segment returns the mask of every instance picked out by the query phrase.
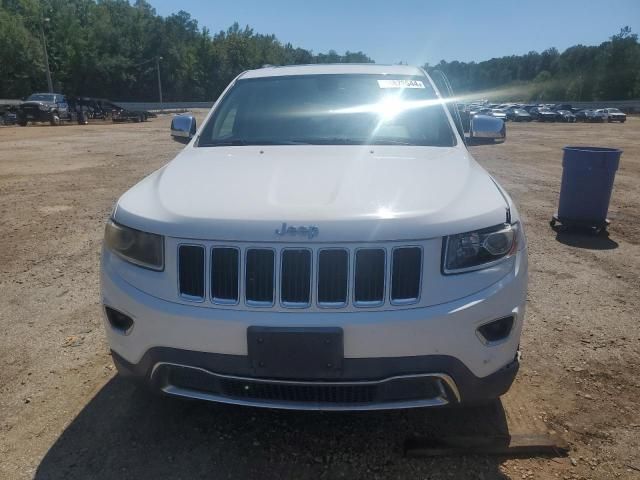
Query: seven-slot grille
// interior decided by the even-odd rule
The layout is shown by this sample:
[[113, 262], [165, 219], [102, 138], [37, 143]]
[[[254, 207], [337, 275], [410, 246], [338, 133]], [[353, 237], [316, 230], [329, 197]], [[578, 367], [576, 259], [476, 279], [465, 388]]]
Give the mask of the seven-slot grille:
[[221, 305], [235, 305], [241, 303], [254, 307], [273, 307], [277, 303], [284, 308], [306, 308], [315, 303], [320, 308], [341, 308], [351, 303], [357, 307], [376, 307], [384, 305], [388, 300], [393, 305], [405, 305], [419, 302], [420, 295], [423, 259], [421, 247], [415, 246], [402, 246], [389, 249], [376, 247], [356, 248], [352, 250], [344, 248], [323, 248], [317, 249], [288, 247], [280, 249], [253, 247], [242, 249], [224, 246], [213, 246], [208, 256], [204, 245], [180, 245], [178, 249], [179, 287], [180, 295], [187, 300], [204, 301], [207, 283], [211, 302]]

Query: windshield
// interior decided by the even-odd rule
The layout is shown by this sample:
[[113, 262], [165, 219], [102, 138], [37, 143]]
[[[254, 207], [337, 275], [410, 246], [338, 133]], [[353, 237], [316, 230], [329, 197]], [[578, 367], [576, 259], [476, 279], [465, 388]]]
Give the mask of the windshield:
[[54, 94], [33, 94], [27, 98], [28, 101], [36, 101], [49, 102], [54, 103], [56, 95]]
[[617, 108], [611, 108], [607, 110], [610, 112], [608, 113], [623, 113]]
[[239, 80], [225, 96], [203, 129], [197, 146], [260, 145], [289, 145], [302, 144], [325, 145], [399, 145], [454, 146], [456, 141], [443, 106], [425, 77], [366, 75], [308, 75], [273, 77]]

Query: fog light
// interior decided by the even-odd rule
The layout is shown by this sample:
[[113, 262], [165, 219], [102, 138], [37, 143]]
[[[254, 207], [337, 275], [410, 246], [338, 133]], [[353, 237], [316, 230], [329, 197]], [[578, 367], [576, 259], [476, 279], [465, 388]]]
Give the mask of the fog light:
[[480, 326], [477, 330], [482, 339], [487, 342], [496, 342], [508, 337], [512, 329], [514, 321], [513, 315], [508, 317], [505, 317]]
[[110, 324], [114, 329], [118, 330], [122, 333], [128, 333], [131, 329], [134, 323], [132, 318], [112, 308], [105, 306], [105, 312], [108, 320]]

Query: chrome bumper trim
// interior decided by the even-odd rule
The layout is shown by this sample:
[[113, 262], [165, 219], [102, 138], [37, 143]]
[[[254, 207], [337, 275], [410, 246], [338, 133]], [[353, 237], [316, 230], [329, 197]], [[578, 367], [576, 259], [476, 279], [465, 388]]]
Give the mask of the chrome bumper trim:
[[160, 387], [161, 391], [168, 395], [186, 398], [203, 400], [221, 403], [257, 407], [293, 410], [309, 410], [342, 411], [400, 409], [443, 406], [453, 403], [459, 403], [461, 399], [458, 389], [454, 381], [449, 375], [441, 373], [432, 373], [394, 376], [379, 380], [349, 381], [293, 381], [234, 376], [215, 373], [198, 367], [168, 362], [159, 362], [154, 365], [149, 378], [153, 381], [159, 368], [165, 366], [191, 369], [217, 378], [266, 384], [324, 386], [344, 386], [351, 385], [355, 386], [378, 385], [399, 379], [432, 378], [438, 379], [440, 394], [436, 397], [428, 399], [358, 404], [341, 404], [306, 402], [255, 400], [232, 397], [175, 386], [165, 382]]

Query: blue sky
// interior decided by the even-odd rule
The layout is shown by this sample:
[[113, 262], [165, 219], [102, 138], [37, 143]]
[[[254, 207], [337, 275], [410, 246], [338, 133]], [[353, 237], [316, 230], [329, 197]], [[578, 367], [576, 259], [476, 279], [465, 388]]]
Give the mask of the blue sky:
[[341, 53], [347, 50], [365, 52], [378, 63], [396, 63], [400, 61], [418, 65], [446, 60], [479, 61], [506, 55], [526, 53], [531, 50], [541, 51], [554, 46], [561, 51], [574, 44], [597, 45], [628, 24], [638, 34], [640, 30], [640, 0], [415, 0], [324, 0], [320, 1], [290, 0], [208, 0], [149, 0], [159, 14], [165, 16], [182, 9], [190, 13], [199, 23], [214, 32], [225, 29], [236, 21], [242, 26], [249, 24], [258, 33], [273, 33], [281, 40], [318, 53], [334, 49]]

